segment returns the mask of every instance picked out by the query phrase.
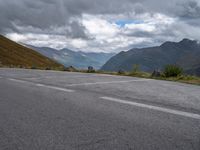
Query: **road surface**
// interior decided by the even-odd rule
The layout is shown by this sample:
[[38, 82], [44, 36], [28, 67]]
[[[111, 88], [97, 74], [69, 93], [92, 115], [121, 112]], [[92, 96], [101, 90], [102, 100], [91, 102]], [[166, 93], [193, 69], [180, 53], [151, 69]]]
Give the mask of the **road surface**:
[[164, 81], [128, 77], [105, 75], [49, 71], [14, 69], [0, 69], [0, 149], [3, 150], [200, 150], [200, 86]]

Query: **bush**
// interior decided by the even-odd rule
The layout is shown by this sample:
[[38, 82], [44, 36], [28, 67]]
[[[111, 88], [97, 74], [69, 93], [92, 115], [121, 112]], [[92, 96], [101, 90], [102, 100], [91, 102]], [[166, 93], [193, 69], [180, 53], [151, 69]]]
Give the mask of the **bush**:
[[23, 65], [19, 65], [19, 68], [24, 68]]
[[161, 77], [161, 72], [157, 70], [154, 70], [152, 74], [150, 75], [153, 77]]
[[95, 69], [91, 66], [89, 66], [87, 72], [90, 73], [95, 73]]
[[32, 65], [30, 69], [37, 69], [37, 66], [33, 65]]
[[46, 67], [45, 70], [51, 70], [51, 67]]
[[76, 72], [78, 70], [72, 66], [68, 66], [70, 67], [66, 67], [65, 66], [64, 71], [72, 72]]
[[120, 71], [119, 69], [117, 73], [121, 75], [126, 73], [124, 72], [126, 71], [124, 71], [120, 69]]
[[183, 71], [182, 68], [178, 67], [180, 66], [174, 65], [167, 65], [167, 67], [166, 65], [163, 73], [165, 77], [176, 77], [182, 75]]

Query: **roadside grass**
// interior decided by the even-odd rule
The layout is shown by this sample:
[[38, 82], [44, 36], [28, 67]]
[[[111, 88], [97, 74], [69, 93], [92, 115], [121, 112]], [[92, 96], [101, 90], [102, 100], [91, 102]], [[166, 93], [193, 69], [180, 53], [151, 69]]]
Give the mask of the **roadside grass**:
[[[83, 70], [85, 69], [80, 70], [76, 69], [76, 71], [70, 71], [73, 72], [87, 73], [104, 74], [113, 75], [122, 76], [126, 76], [135, 77], [151, 79], [159, 80], [163, 80], [177, 82], [185, 83], [189, 84], [200, 85], [200, 77], [195, 76], [187, 75], [182, 74], [182, 75], [175, 77], [165, 77], [163, 74], [159, 77], [153, 77], [151, 73], [139, 71], [123, 72], [114, 72], [100, 71], [100, 70], [93, 72], [88, 72], [88, 70]], [[11, 68], [28, 69], [45, 70], [62, 71], [67, 71], [62, 67], [50, 67], [46, 68], [34, 67], [26, 67], [18, 66], [20, 67], [12, 66], [0, 66], [0, 68]]]
[[178, 82], [191, 84], [200, 85], [200, 77], [187, 75], [180, 75], [182, 76], [174, 77], [168, 77], [170, 78], [162, 77], [156, 78], [154, 79], [164, 80]]
[[[162, 75], [159, 77], [153, 77], [151, 73], [145, 72], [139, 72], [141, 71], [133, 72], [125, 72], [123, 73], [113, 72], [97, 71], [94, 73], [103, 74], [115, 75], [122, 76], [128, 76], [133, 77], [146, 78], [148, 79], [163, 80], [177, 82], [185, 83], [189, 84], [200, 85], [200, 77], [188, 75], [182, 75], [175, 77], [166, 77], [163, 75]], [[86, 71], [83, 72], [87, 73]]]
[[21, 69], [25, 69], [40, 70], [46, 70], [61, 71], [65, 71], [63, 66], [57, 66], [59, 67], [55, 66], [51, 67], [39, 66], [34, 66], [36, 65], [30, 66], [16, 65], [0, 65], [0, 68], [12, 68]]

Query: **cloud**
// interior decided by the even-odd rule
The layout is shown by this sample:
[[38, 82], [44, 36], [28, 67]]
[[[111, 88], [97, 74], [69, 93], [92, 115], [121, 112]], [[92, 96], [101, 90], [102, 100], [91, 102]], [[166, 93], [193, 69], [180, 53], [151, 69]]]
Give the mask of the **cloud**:
[[200, 16], [200, 5], [197, 1], [191, 0], [189, 0], [183, 3], [177, 3], [177, 9], [178, 7], [177, 12], [177, 14], [181, 17], [188, 19], [190, 19], [199, 18]]
[[16, 41], [34, 45], [37, 46], [48, 46], [59, 49], [66, 47], [74, 50], [91, 51], [117, 52], [123, 50], [127, 50], [133, 47], [141, 47], [158, 45], [167, 40], [173, 40], [178, 41], [185, 37], [200, 40], [199, 32], [200, 30], [200, 2], [197, 0], [170, 0], [166, 1], [154, 0], [91, 0], [39, 0], [35, 1], [31, 0], [0, 0], [0, 33], [5, 35]]

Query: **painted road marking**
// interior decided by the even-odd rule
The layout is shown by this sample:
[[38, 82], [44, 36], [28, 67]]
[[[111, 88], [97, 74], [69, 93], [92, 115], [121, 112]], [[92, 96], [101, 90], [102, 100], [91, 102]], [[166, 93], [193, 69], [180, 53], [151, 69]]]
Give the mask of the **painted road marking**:
[[24, 83], [28, 81], [21, 80], [10, 78], [8, 80], [16, 82]]
[[63, 88], [53, 86], [41, 84], [36, 84], [36, 86], [50, 88], [48, 89], [53, 89], [66, 92], [74, 92], [74, 90]]
[[[84, 75], [76, 75], [70, 76], [72, 75], [68, 76], [70, 75], [64, 76], [60, 76], [58, 77], [64, 79], [69, 78], [83, 78], [98, 77], [103, 77], [108, 75], [96, 75], [90, 74], [86, 74]], [[45, 76], [43, 77], [37, 78], [40, 79], [40, 78], [43, 79], [41, 78], [48, 79], [59, 78], [56, 76]], [[38, 79], [36, 78], [26, 78], [29, 79]], [[116, 77], [114, 76], [110, 75], [112, 77]], [[116, 76], [117, 77], [119, 78], [120, 77]]]
[[15, 79], [11, 78], [8, 79], [11, 81], [22, 83], [29, 83], [37, 85], [35, 86], [45, 87], [51, 89], [62, 91], [67, 92], [74, 92], [74, 90], [64, 88], [52, 86], [43, 84], [38, 84], [40, 83], [35, 84], [35, 83], [22, 80]]
[[142, 79], [140, 80], [130, 80], [120, 81], [116, 81], [102, 82], [98, 82], [86, 83], [72, 84], [68, 84], [65, 86], [73, 86], [86, 85], [92, 85], [105, 84], [119, 83], [125, 83], [132, 82], [137, 81], [135, 82], [144, 81], [148, 81], [152, 79]]
[[33, 77], [29, 78], [22, 78], [25, 79], [34, 79], [32, 80], [38, 79], [42, 79], [39, 77]]
[[150, 105], [145, 104], [141, 103], [133, 102], [125, 100], [115, 98], [109, 97], [99, 97], [102, 99], [110, 101], [119, 103], [124, 104], [135, 106], [149, 109], [158, 111], [167, 113], [177, 115], [191, 118], [196, 119], [200, 119], [200, 115], [198, 114], [187, 112], [176, 110], [162, 107]]

